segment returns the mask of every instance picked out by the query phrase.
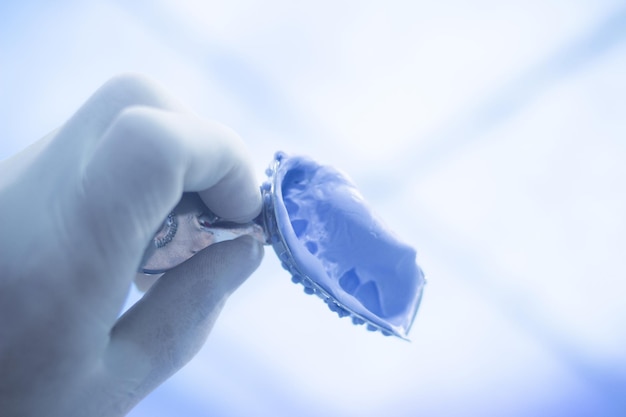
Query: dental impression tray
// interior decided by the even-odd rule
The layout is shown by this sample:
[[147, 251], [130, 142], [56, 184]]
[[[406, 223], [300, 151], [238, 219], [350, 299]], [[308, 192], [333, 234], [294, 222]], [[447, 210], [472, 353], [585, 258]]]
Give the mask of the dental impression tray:
[[406, 338], [419, 306], [425, 282], [424, 274], [416, 263], [416, 251], [401, 241], [374, 215], [355, 186], [344, 174], [329, 166], [321, 165], [309, 158], [297, 156], [290, 157], [279, 151], [267, 170], [268, 180], [260, 187], [263, 198], [263, 210], [258, 218], [246, 224], [227, 223], [211, 213], [196, 193], [187, 193], [169, 216], [146, 250], [142, 265], [142, 272], [149, 274], [161, 273], [183, 262], [208, 245], [249, 233], [266, 244], [271, 244], [286, 270], [291, 274], [293, 282], [303, 284], [306, 294], [317, 294], [339, 317], [350, 316], [354, 324], [366, 324], [369, 331], [379, 330], [384, 334]]

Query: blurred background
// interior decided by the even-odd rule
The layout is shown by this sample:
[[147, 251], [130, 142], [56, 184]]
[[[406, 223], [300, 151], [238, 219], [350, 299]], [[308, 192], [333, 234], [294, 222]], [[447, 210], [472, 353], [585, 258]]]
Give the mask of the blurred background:
[[[192, 362], [131, 411], [130, 417], [217, 416], [407, 416], [626, 416], [626, 103], [626, 3], [617, 0], [399, 1], [182, 0], [83, 2], [69, 0], [56, 2], [0, 2], [0, 160], [8, 157], [61, 124], [108, 78], [123, 71], [141, 72], [154, 78], [203, 117], [220, 121], [239, 131], [253, 152], [260, 180], [275, 150], [308, 155], [347, 171], [379, 214], [418, 251], [418, 260], [429, 281], [408, 342], [368, 332], [329, 312], [323, 302], [294, 285], [269, 248], [261, 268], [229, 301], [206, 346]], [[141, 296], [133, 290], [129, 304]]]

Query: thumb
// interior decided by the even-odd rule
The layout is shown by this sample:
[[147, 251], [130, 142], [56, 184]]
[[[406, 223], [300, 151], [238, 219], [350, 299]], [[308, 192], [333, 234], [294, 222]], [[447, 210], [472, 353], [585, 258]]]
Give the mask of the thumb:
[[128, 410], [166, 379], [187, 363], [201, 348], [227, 299], [260, 264], [263, 254], [263, 245], [247, 235], [237, 239], [209, 246], [186, 262], [164, 274], [139, 301], [120, 318], [112, 330], [105, 358], [108, 391], [119, 390], [120, 400], [128, 401]]

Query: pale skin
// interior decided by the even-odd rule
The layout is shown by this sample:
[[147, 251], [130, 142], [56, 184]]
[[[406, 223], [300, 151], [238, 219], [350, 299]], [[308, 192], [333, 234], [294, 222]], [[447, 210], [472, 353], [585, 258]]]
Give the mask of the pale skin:
[[4, 416], [122, 416], [199, 352], [226, 300], [257, 268], [263, 256], [263, 246], [248, 236], [210, 246], [159, 278], [138, 303], [121, 317], [120, 313], [139, 266], [145, 247], [185, 191], [198, 192], [208, 207], [223, 219], [246, 223], [261, 211], [261, 198], [245, 145], [235, 133], [221, 125], [200, 119], [149, 80], [137, 75], [117, 76], [98, 90], [63, 126], [13, 157], [0, 162], [0, 336], [0, 412]]

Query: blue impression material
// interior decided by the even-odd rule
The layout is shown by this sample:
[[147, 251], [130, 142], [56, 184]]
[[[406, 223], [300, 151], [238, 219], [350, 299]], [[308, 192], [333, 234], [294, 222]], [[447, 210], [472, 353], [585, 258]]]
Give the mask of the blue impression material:
[[307, 157], [289, 157], [282, 153], [278, 153], [267, 173], [271, 179], [262, 186], [265, 203], [265, 220], [272, 244], [283, 264], [294, 276], [293, 280], [303, 284], [307, 293], [316, 294], [325, 300], [330, 309], [342, 316], [351, 316], [355, 324], [367, 324], [368, 330], [377, 330], [405, 338], [412, 324], [419, 305], [425, 281], [423, 273], [416, 263], [416, 250], [401, 241], [378, 219], [349, 178], [332, 167], [321, 165]]

